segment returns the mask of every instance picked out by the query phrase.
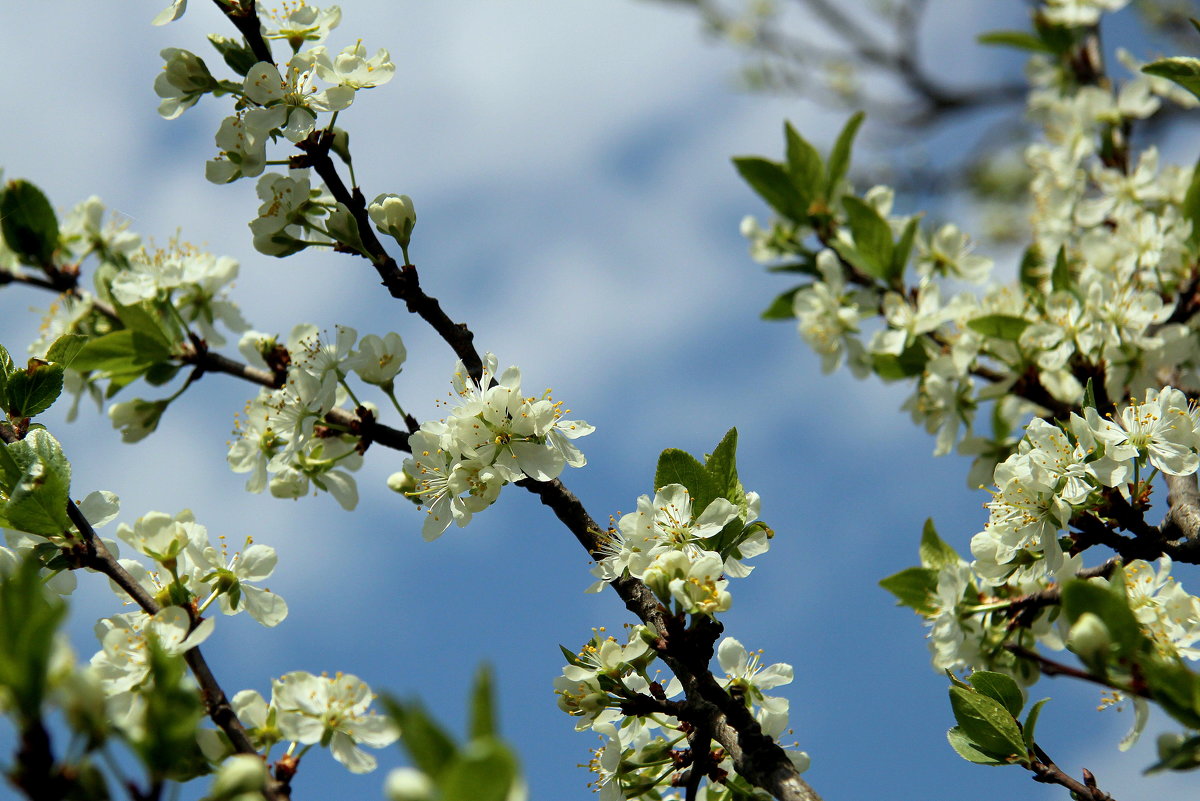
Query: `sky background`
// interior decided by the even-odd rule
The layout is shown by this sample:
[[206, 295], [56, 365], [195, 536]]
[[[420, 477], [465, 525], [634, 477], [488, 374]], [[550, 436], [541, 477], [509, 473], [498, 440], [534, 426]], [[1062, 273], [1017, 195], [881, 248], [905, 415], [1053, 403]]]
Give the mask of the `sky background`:
[[[597, 431], [579, 442], [590, 464], [562, 476], [597, 520], [634, 509], [638, 495], [652, 492], [654, 465], [662, 448], [709, 451], [732, 425], [740, 432], [739, 468], [777, 536], [750, 578], [732, 582], [734, 608], [722, 618], [728, 634], [795, 668], [796, 682], [785, 688], [796, 738], [813, 759], [807, 778], [825, 798], [1066, 798], [1066, 791], [1032, 783], [1027, 772], [973, 767], [949, 750], [946, 680], [931, 670], [920, 621], [878, 587], [878, 580], [915, 563], [921, 524], [929, 515], [960, 553], [985, 520], [984, 494], [966, 490], [963, 457], [931, 458], [932, 441], [899, 410], [907, 388], [824, 374], [790, 323], [761, 323], [757, 315], [788, 283], [751, 262], [737, 228], [742, 215], [766, 211], [729, 165], [732, 154], [781, 155], [784, 118], [825, 151], [846, 116], [794, 98], [750, 96], [737, 89], [738, 54], [704, 37], [696, 20], [675, 8], [630, 0], [401, 3], [345, 0], [343, 24], [325, 43], [335, 51], [361, 38], [369, 51], [388, 47], [398, 69], [390, 85], [361, 94], [338, 122], [350, 132], [357, 174], [368, 198], [385, 191], [413, 196], [419, 219], [411, 248], [424, 288], [506, 365], [520, 365], [527, 392], [547, 388]], [[448, 725], [461, 732], [466, 692], [478, 663], [490, 662], [498, 676], [503, 731], [518, 748], [535, 798], [588, 798], [583, 764], [598, 740], [556, 709], [551, 684], [563, 666], [557, 644], [577, 649], [596, 625], [616, 630], [631, 619], [614, 594], [586, 595], [589, 563], [571, 535], [530, 494], [509, 487], [495, 506], [431, 544], [420, 539], [421, 513], [382, 486], [404, 455], [375, 447], [359, 475], [360, 509], [347, 514], [328, 496], [289, 501], [247, 494], [224, 462], [234, 416], [255, 389], [227, 377], [209, 376], [173, 405], [155, 436], [129, 447], [94, 408], [68, 426], [52, 414], [48, 421], [73, 463], [73, 495], [107, 488], [122, 497], [122, 520], [190, 508], [211, 533], [275, 546], [281, 559], [269, 586], [289, 602], [290, 618], [271, 631], [243, 616], [222, 619], [204, 651], [229, 696], [246, 687], [268, 693], [271, 678], [292, 670], [353, 672], [378, 690], [421, 699]], [[436, 416], [455, 361], [449, 348], [384, 292], [367, 263], [326, 252], [276, 260], [255, 253], [246, 227], [259, 206], [251, 180], [215, 187], [203, 175], [227, 101], [207, 99], [173, 122], [160, 119], [152, 86], [165, 46], [191, 49], [222, 69], [203, 37], [233, 32], [209, 3], [196, 2], [181, 21], [159, 29], [148, 24], [165, 2], [44, 2], [0, 6], [6, 124], [0, 127], [0, 167], [40, 185], [62, 211], [94, 193], [131, 220], [132, 229], [162, 245], [175, 234], [242, 263], [233, 297], [256, 329], [286, 333], [299, 321], [404, 336], [410, 359], [396, 386], [403, 405], [422, 420]], [[1130, 711], [1095, 713], [1096, 690], [1044, 679], [1029, 695], [1054, 697], [1038, 724], [1041, 744], [1068, 773], [1087, 765], [1115, 798], [1179, 795], [1180, 777], [1139, 778], [1153, 758], [1153, 731], [1129, 755], [1116, 752]], [[1021, 56], [973, 45], [975, 32], [1022, 26], [1023, 3], [935, 2], [924, 30], [927, 64], [966, 83], [1020, 73]], [[321, 751], [305, 757], [294, 798], [375, 798], [388, 768], [404, 762], [399, 747], [381, 751], [378, 773], [353, 777]], [[11, 285], [0, 292], [0, 341], [18, 355], [33, 338], [47, 295]], [[94, 619], [121, 611], [102, 580], [82, 575], [70, 631], [81, 660], [95, 651]], [[960, 155], [962, 143], [948, 135], [929, 149], [940, 158]], [[1192, 164], [1195, 145], [1183, 143], [1177, 159]], [[122, 397], [167, 395], [140, 385]], [[1119, 18], [1107, 43], [1126, 33]]]

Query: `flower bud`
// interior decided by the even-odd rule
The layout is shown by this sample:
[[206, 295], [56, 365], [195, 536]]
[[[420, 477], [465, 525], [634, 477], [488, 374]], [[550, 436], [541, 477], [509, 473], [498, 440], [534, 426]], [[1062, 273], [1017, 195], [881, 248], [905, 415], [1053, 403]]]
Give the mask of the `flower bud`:
[[155, 80], [154, 87], [156, 94], [163, 99], [159, 107], [160, 115], [168, 119], [175, 119], [185, 110], [193, 105], [205, 94], [218, 86], [202, 59], [188, 51], [175, 48], [167, 48], [160, 52], [165, 61], [164, 70]]
[[1086, 660], [1099, 656], [1101, 657], [1111, 644], [1111, 635], [1105, 623], [1096, 614], [1089, 612], [1084, 612], [1071, 627], [1067, 641], [1068, 648], [1077, 655]]
[[364, 382], [385, 387], [390, 391], [392, 382], [395, 376], [401, 369], [406, 357], [406, 349], [400, 336], [394, 332], [389, 332], [384, 339], [369, 333], [358, 343], [358, 350], [351, 359], [347, 366], [356, 373]]
[[242, 794], [260, 792], [264, 787], [268, 776], [265, 762], [260, 756], [248, 754], [238, 754], [226, 759], [219, 769], [213, 783], [210, 795], [210, 799], [231, 799]]
[[671, 550], [659, 555], [646, 570], [643, 577], [644, 582], [663, 602], [669, 602], [671, 597], [670, 583], [680, 576], [686, 576], [691, 562], [683, 551]]
[[423, 501], [421, 497], [412, 495], [417, 486], [417, 482], [415, 478], [405, 471], [400, 471], [390, 475], [387, 480], [387, 486], [392, 491], [406, 496], [420, 507]]
[[380, 232], [394, 237], [403, 250], [408, 247], [416, 220], [415, 208], [410, 197], [406, 195], [382, 194], [373, 200], [368, 209], [368, 214]]
[[113, 404], [108, 411], [113, 427], [122, 430], [122, 440], [127, 443], [140, 441], [155, 430], [163, 413], [169, 404], [167, 400], [150, 402], [140, 399], [135, 399], [131, 401]]
[[436, 796], [436, 788], [432, 781], [424, 772], [411, 768], [396, 768], [390, 772], [385, 782], [384, 791], [389, 801], [431, 801]]
[[215, 88], [217, 83], [208, 70], [203, 59], [187, 50], [175, 48], [165, 48], [160, 54], [166, 61], [164, 68], [164, 75], [171, 86], [186, 93], [205, 92]]
[[345, 204], [339, 203], [336, 208], [329, 215], [326, 226], [329, 235], [343, 245], [357, 252], [366, 252], [360, 235], [357, 222]]
[[285, 230], [255, 234], [253, 238], [253, 247], [261, 254], [282, 258], [304, 250], [308, 245], [303, 241], [293, 236]]

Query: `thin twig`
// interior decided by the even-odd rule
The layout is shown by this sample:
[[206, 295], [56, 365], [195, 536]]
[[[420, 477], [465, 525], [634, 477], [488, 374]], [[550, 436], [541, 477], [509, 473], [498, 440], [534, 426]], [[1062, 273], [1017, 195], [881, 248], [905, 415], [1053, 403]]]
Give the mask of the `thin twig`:
[[1035, 744], [1034, 749], [1035, 758], [1028, 767], [1034, 774], [1033, 779], [1038, 782], [1057, 784], [1070, 790], [1075, 798], [1081, 801], [1115, 801], [1112, 797], [1098, 788], [1094, 775], [1086, 768], [1082, 770], [1084, 781], [1080, 782], [1062, 771], [1046, 753], [1043, 749]]

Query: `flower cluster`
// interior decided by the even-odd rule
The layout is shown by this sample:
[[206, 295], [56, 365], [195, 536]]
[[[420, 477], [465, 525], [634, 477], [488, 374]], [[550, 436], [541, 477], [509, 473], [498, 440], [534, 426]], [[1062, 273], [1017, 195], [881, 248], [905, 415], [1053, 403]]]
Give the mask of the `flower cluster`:
[[[276, 561], [275, 549], [247, 541], [243, 550], [230, 556], [223, 543], [219, 549], [211, 544], [206, 530], [186, 511], [174, 517], [160, 512], [150, 512], [131, 525], [121, 524], [116, 533], [121, 540], [156, 564], [153, 570], [137, 559], [123, 558], [118, 561], [130, 577], [162, 606], [153, 616], [143, 611], [127, 612], [99, 620], [94, 629], [101, 648], [91, 657], [89, 666], [72, 680], [81, 687], [89, 687], [112, 725], [132, 736], [142, 736], [147, 693], [156, 691], [151, 676], [151, 641], [167, 656], [178, 656], [204, 642], [215, 630], [215, 619], [201, 617], [215, 603], [226, 616], [245, 611], [261, 625], [275, 627], [287, 616], [287, 605], [281, 597], [258, 585], [272, 574]], [[93, 493], [80, 505], [91, 525], [102, 526], [118, 514], [119, 503], [112, 493]], [[9, 539], [20, 551], [32, 546], [39, 538], [12, 534]], [[0, 547], [0, 568], [14, 560], [12, 552]], [[130, 598], [115, 582], [111, 587], [123, 602]], [[118, 553], [117, 542], [105, 541], [109, 552]], [[51, 584], [60, 591], [70, 591], [71, 585]]]
[[1200, 437], [1188, 401], [1181, 391], [1168, 387], [1161, 390], [1147, 389], [1144, 401], [1126, 405], [1110, 418], [1102, 418], [1093, 407], [1085, 407], [1085, 417], [1073, 413], [1065, 429], [1036, 418], [1029, 426], [1017, 450], [995, 469], [996, 492], [987, 506], [991, 514], [986, 528], [971, 541], [978, 573], [999, 584], [1016, 572], [1021, 580], [1059, 571], [1063, 557], [1059, 536], [1077, 512], [1096, 508], [1104, 502], [1100, 490], [1107, 488], [1128, 488], [1131, 482], [1138, 486], [1147, 467], [1175, 476], [1195, 473], [1200, 462]]
[[[232, 698], [233, 709], [259, 747], [268, 749], [276, 742], [282, 741], [309, 746], [316, 744], [328, 747], [334, 758], [353, 773], [364, 773], [375, 770], [376, 759], [359, 748], [359, 744], [381, 749], [395, 742], [400, 733], [392, 720], [369, 709], [374, 697], [369, 686], [356, 676], [339, 673], [332, 677], [323, 674], [319, 676], [303, 671], [293, 671], [272, 682], [272, 696], [269, 704], [256, 690], [243, 690]], [[219, 753], [220, 743], [213, 732], [207, 751]]]
[[[757, 520], [760, 504], [757, 493], [745, 493], [744, 506], [736, 506], [726, 498], [716, 498], [697, 514], [689, 491], [678, 483], [659, 488], [652, 500], [647, 494], [638, 498], [637, 511], [621, 517], [601, 548], [603, 555], [591, 571], [599, 580], [588, 588], [588, 592], [598, 592], [608, 583], [625, 575], [641, 579], [667, 604], [675, 603], [684, 613], [712, 615], [729, 608], [731, 599], [724, 576], [745, 577], [753, 569], [740, 561], [765, 552], [769, 547], [768, 530], [762, 526], [742, 528]], [[733, 524], [746, 535], [724, 557], [716, 549], [717, 536]]]
[[[1027, 110], [1040, 131], [1020, 155], [1030, 188], [1029, 242], [1014, 286], [996, 286], [991, 263], [952, 222], [928, 229], [919, 217], [894, 213], [887, 186], [856, 192], [839, 173], [844, 153], [835, 152], [826, 163], [789, 128], [787, 163], [736, 159], [747, 180], [778, 215], [765, 226], [749, 218], [742, 226], [754, 257], [807, 280], [775, 301], [764, 316], [793, 318], [827, 371], [846, 363], [855, 374], [909, 381], [914, 389], [903, 407], [935, 438], [935, 455], [958, 451], [977, 457], [968, 477], [973, 488], [994, 479], [986, 526], [971, 539], [971, 563], [932, 536], [922, 539], [922, 565], [884, 580], [884, 585], [926, 619], [935, 669], [1003, 671], [1026, 683], [1036, 680], [1039, 667], [1019, 653], [1037, 647], [1074, 650], [1100, 680], [1121, 691], [1124, 676], [1135, 693], [1173, 693], [1153, 669], [1200, 656], [1200, 602], [1169, 579], [1169, 559], [1156, 568], [1129, 555], [1178, 547], [1169, 530], [1174, 518], [1157, 527], [1145, 519], [1158, 476], [1193, 476], [1200, 465], [1200, 434], [1195, 399], [1200, 397], [1200, 354], [1195, 347], [1196, 175], [1193, 168], [1162, 164], [1157, 148], [1136, 149], [1130, 132], [1169, 102], [1192, 109], [1200, 104], [1190, 83], [1158, 77], [1195, 69], [1195, 59], [1166, 59], [1146, 68], [1124, 51], [1116, 55], [1130, 75], [1098, 77], [1080, 66], [1095, 41], [1101, 15], [1125, 7], [1129, 0], [1046, 0], [1036, 5]], [[1127, 599], [1133, 617], [1113, 611], [1108, 632], [1096, 609], [1081, 611], [1092, 597], [1080, 577], [1111, 586], [1113, 596]], [[1086, 550], [1108, 544], [1119, 554], [1111, 563], [1084, 568]], [[824, 190], [796, 177], [823, 173], [829, 178]], [[858, 117], [848, 123], [838, 145], [852, 141]], [[1137, 701], [1135, 733], [1144, 722], [1144, 703]], [[989, 413], [991, 425], [976, 429], [979, 412]], [[1141, 628], [1124, 625], [1124, 641], [1112, 633], [1133, 618]], [[964, 292], [963, 281], [982, 287]]]
[[[666, 710], [683, 710], [683, 705], [667, 700], [683, 692], [679, 679], [672, 679], [664, 690], [648, 670], [657, 657], [650, 647], [654, 635], [645, 626], [632, 626], [625, 646], [599, 629], [554, 682], [559, 708], [577, 719], [576, 730], [592, 729], [606, 741], [596, 750], [588, 768], [596, 775], [592, 785], [605, 801], [638, 796], [654, 788], [676, 763], [679, 748], [686, 747], [688, 724]], [[717, 660], [724, 675], [717, 683], [750, 710], [766, 735], [778, 740], [787, 731], [789, 701], [763, 692], [793, 681], [792, 666], [781, 663], [763, 667], [760, 653], [749, 653], [737, 639], [724, 638], [717, 647]], [[810, 763], [805, 752], [788, 751], [793, 764], [802, 772]], [[653, 714], [624, 714], [622, 707], [631, 708], [641, 703], [660, 710]], [[722, 785], [708, 784], [708, 798], [726, 798]], [[730, 759], [726, 756], [718, 767], [729, 775], [736, 774]]]
[[169, 248], [152, 252], [143, 248], [131, 254], [128, 260], [128, 268], [114, 274], [108, 287], [113, 299], [125, 307], [146, 301], [171, 305], [186, 323], [196, 325], [199, 335], [212, 345], [222, 345], [226, 341], [213, 325], [218, 320], [232, 332], [241, 333], [249, 327], [236, 305], [224, 296], [238, 273], [239, 266], [236, 260], [228, 257], [218, 257], [184, 242], [172, 242]]
[[[913, 379], [916, 389], [904, 407], [936, 437], [936, 455], [952, 451], [964, 427], [972, 443], [975, 412], [985, 401], [995, 399], [1033, 368], [1049, 402], [1077, 406], [1083, 402], [1086, 378], [1081, 368], [1104, 362], [1104, 390], [1110, 398], [1123, 398], [1169, 374], [1185, 391], [1195, 390], [1198, 363], [1186, 325], [1173, 318], [1172, 295], [1190, 279], [1192, 227], [1183, 205], [1193, 175], [1189, 169], [1161, 165], [1153, 146], [1131, 158], [1128, 170], [1117, 169], [1104, 154], [1106, 131], [1155, 114], [1164, 99], [1190, 106], [1198, 101], [1167, 81], [1145, 75], [1126, 53], [1121, 59], [1136, 75], [1111, 89], [1073, 82], [1060, 59], [1038, 54], [1031, 60], [1030, 114], [1043, 126], [1044, 138], [1029, 145], [1024, 156], [1031, 173], [1033, 246], [1025, 255], [1019, 291], [989, 286], [982, 294], [942, 292], [937, 282], [950, 278], [985, 285], [991, 278], [992, 260], [973, 251], [968, 236], [953, 224], [922, 232], [915, 217], [893, 214], [890, 189], [873, 186], [856, 205], [833, 208], [836, 236], [829, 236], [819, 219], [782, 215], [765, 228], [750, 218], [742, 224], [754, 257], [811, 275], [813, 280], [792, 291], [791, 309], [802, 335], [829, 371], [845, 362], [859, 376], [873, 371], [886, 380]], [[1100, 12], [1123, 2], [1064, 2], [1045, 7], [1047, 18], [1065, 26], [1089, 25]], [[863, 262], [863, 249], [877, 259], [906, 257], [918, 276], [916, 287], [901, 281], [908, 264], [895, 264], [895, 275], [879, 275], [892, 267]], [[872, 253], [881, 230], [889, 231], [896, 244]], [[1006, 439], [1008, 431], [997, 431], [992, 442]], [[993, 386], [980, 388], [980, 376]]]
[[[257, 190], [264, 201], [258, 217], [251, 222], [256, 250], [267, 255], [284, 257], [314, 245], [340, 246], [363, 251], [357, 222], [346, 206], [336, 203], [322, 187], [309, 190], [307, 170], [265, 174], [268, 146], [280, 138], [298, 144], [320, 129], [334, 133], [333, 118], [352, 104], [358, 92], [384, 85], [394, 77], [395, 66], [384, 48], [370, 55], [361, 40], [335, 53], [322, 44], [342, 18], [337, 6], [322, 9], [302, 3], [274, 12], [258, 7], [265, 40], [285, 40], [293, 51], [285, 64], [257, 60], [243, 44], [220, 37], [212, 38], [213, 44], [240, 76], [233, 80], [215, 79], [202, 58], [184, 49], [163, 49], [164, 69], [155, 82], [155, 91], [162, 99], [160, 115], [173, 120], [206, 94], [234, 96], [234, 113], [223, 120], [214, 138], [219, 154], [206, 164], [206, 178], [220, 184], [261, 176]], [[181, 16], [185, 4], [170, 7], [155, 20], [159, 25]], [[399, 239], [407, 263], [407, 249], [415, 214]]]
[[[972, 563], [954, 557], [937, 567], [934, 589], [918, 609], [931, 627], [930, 644], [935, 670], [974, 668], [1001, 669], [1027, 681], [1034, 678], [1001, 647], [1012, 636], [1005, 611], [1013, 601], [1072, 579], [1083, 568], [1081, 555], [1064, 553], [1073, 521], [1106, 517], [1115, 492], [1126, 504], [1144, 491], [1154, 472], [1185, 476], [1197, 471], [1200, 436], [1194, 411], [1179, 389], [1147, 390], [1144, 400], [1127, 404], [1107, 418], [1088, 407], [1061, 427], [1035, 418], [1010, 456], [997, 466], [987, 526], [971, 540]], [[1158, 571], [1141, 559], [1124, 565], [1124, 588], [1137, 621], [1164, 656], [1200, 659], [1200, 601], [1170, 577], [1171, 559], [1162, 557]], [[1028, 620], [1024, 636], [1055, 651], [1068, 647], [1066, 631], [1045, 610]], [[1091, 580], [1108, 584], [1103, 577]]]
[[215, 601], [224, 614], [231, 615], [245, 611], [260, 624], [273, 628], [287, 616], [287, 606], [283, 599], [268, 589], [256, 585], [273, 574], [277, 559], [275, 549], [247, 538], [244, 549], [230, 556], [222, 536], [219, 548], [211, 544], [205, 527], [196, 523], [189, 510], [173, 517], [162, 512], [151, 512], [136, 520], [133, 526], [121, 524], [116, 533], [123, 541], [158, 564], [157, 570], [151, 570], [138, 560], [122, 559], [121, 564], [147, 591], [165, 603], [196, 600], [198, 614], [203, 614]]
[[440, 536], [453, 521], [462, 528], [474, 515], [494, 502], [504, 484], [528, 478], [538, 481], [550, 481], [558, 477], [566, 466], [583, 467], [587, 459], [571, 441], [594, 431], [594, 427], [581, 420], [563, 419], [562, 403], [553, 401], [548, 390], [540, 397], [526, 397], [522, 394], [520, 370], [511, 366], [497, 377], [497, 359], [492, 353], [486, 353], [480, 380], [472, 379], [460, 360], [452, 378], [453, 391], [449, 415], [442, 420], [426, 422], [408, 438], [413, 457], [405, 462], [405, 473], [416, 485], [409, 494], [428, 509], [422, 532], [427, 541]]
[[364, 336], [356, 349], [357, 332], [352, 328], [338, 325], [335, 338], [328, 342], [313, 324], [296, 325], [283, 347], [272, 336], [252, 331], [243, 336], [239, 348], [250, 363], [268, 367], [264, 357], [278, 358], [277, 348], [287, 353], [287, 382], [279, 389], [262, 389], [237, 422], [237, 439], [229, 446], [228, 461], [235, 473], [251, 473], [245, 488], [255, 494], [268, 488], [275, 497], [297, 498], [309, 493], [311, 486], [330, 493], [347, 511], [358, 505], [357, 485], [351, 473], [362, 465], [358, 438], [325, 421], [326, 415], [350, 399], [357, 405], [346, 379], [353, 373], [368, 383], [380, 386], [390, 396], [393, 379], [401, 369], [407, 354], [399, 335], [390, 332], [384, 339], [374, 335]]
[[[277, 19], [263, 9], [266, 39], [283, 39], [291, 45], [294, 53], [282, 69], [271, 62], [260, 61], [244, 69], [241, 82], [214, 79], [202, 58], [188, 51], [170, 47], [162, 52], [164, 70], [155, 82], [156, 93], [163, 98], [159, 113], [171, 120], [211, 91], [227, 92], [238, 98], [240, 111], [224, 120], [215, 140], [222, 153], [208, 164], [207, 176], [214, 182], [223, 183], [260, 174], [265, 166], [266, 145], [278, 134], [295, 143], [304, 139], [317, 128], [319, 114], [342, 111], [351, 105], [357, 91], [376, 87], [390, 81], [396, 70], [387, 51], [382, 49], [370, 57], [360, 41], [334, 54], [323, 45], [307, 46], [323, 41], [340, 21], [341, 11], [335, 7], [324, 10], [302, 4]], [[169, 9], [156, 22], [170, 21], [183, 12]], [[329, 86], [319, 88], [318, 79]]]

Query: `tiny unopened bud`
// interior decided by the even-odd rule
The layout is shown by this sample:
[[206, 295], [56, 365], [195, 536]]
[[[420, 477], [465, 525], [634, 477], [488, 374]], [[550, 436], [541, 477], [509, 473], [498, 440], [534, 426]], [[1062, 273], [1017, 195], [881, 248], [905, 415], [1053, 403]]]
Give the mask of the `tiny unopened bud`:
[[412, 199], [408, 195], [382, 194], [374, 199], [368, 208], [368, 214], [380, 232], [394, 237], [403, 249], [407, 248], [411, 239], [411, 235], [417, 219]]
[[[407, 495], [411, 497], [411, 493], [416, 489], [416, 479], [411, 475], [403, 470], [390, 475], [386, 482], [389, 489], [397, 493]], [[418, 503], [420, 499], [416, 499]]]

